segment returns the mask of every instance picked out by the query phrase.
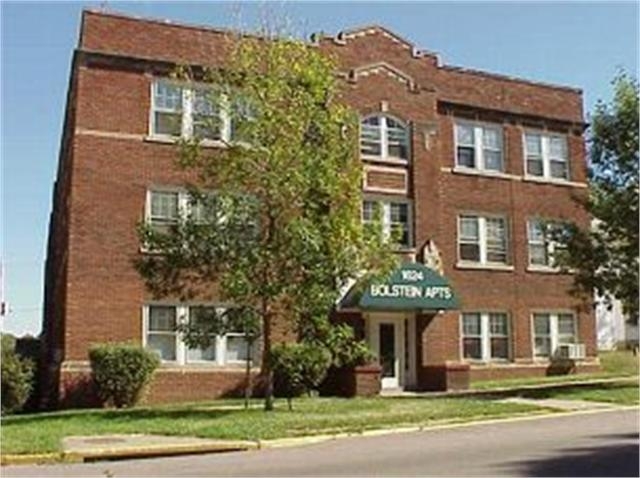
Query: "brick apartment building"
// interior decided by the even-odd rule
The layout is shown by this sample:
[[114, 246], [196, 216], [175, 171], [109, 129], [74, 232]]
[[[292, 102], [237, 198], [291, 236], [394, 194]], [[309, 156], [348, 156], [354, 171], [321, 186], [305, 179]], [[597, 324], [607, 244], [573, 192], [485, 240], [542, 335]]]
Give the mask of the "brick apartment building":
[[[425, 269], [419, 262], [435, 263], [441, 275], [432, 272], [455, 292], [457, 307], [363, 307], [344, 303], [338, 313], [350, 319], [382, 360], [381, 387], [423, 390], [449, 388], [459, 372], [475, 380], [548, 374], [550, 358], [559, 352], [576, 358], [577, 371], [597, 368], [595, 318], [589, 304], [581, 303], [567, 293], [573, 278], [553, 268], [554, 246], [542, 224], [567, 219], [587, 226], [589, 219], [572, 198], [586, 192], [586, 164], [581, 90], [444, 65], [437, 55], [422, 50], [381, 26], [370, 26], [312, 39], [316, 46], [336, 56], [347, 102], [361, 114], [361, 157], [364, 169], [363, 220], [368, 220], [376, 202], [382, 205], [384, 227], [398, 226], [404, 231], [401, 252], [420, 280]], [[89, 345], [96, 342], [134, 340], [157, 351], [163, 359], [147, 398], [155, 402], [203, 399], [235, 393], [242, 385], [243, 339], [232, 334], [220, 338], [211, 350], [189, 350], [172, 328], [179, 316], [196, 312], [196, 304], [152, 301], [131, 261], [141, 252], [135, 225], [143, 219], [160, 224], [175, 220], [184, 197], [181, 187], [187, 178], [174, 168], [176, 150], [166, 116], [182, 119], [182, 134], [189, 134], [188, 95], [165, 80], [176, 64], [213, 65], [224, 55], [222, 30], [85, 10], [73, 60], [49, 233], [43, 335], [45, 342], [46, 401], [51, 405], [70, 403], [86, 393]]]

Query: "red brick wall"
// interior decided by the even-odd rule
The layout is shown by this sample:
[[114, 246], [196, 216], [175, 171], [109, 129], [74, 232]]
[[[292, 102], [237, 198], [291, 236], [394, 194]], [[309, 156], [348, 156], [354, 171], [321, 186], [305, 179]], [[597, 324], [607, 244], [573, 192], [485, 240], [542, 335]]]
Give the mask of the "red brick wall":
[[[352, 76], [344, 82], [343, 99], [363, 115], [385, 110], [410, 124], [412, 153], [408, 193], [414, 203], [415, 243], [418, 248], [428, 239], [434, 239], [442, 254], [445, 274], [462, 300], [462, 310], [501, 309], [511, 314], [513, 338], [513, 358], [526, 360], [531, 358], [531, 309], [578, 309], [579, 303], [568, 295], [571, 276], [527, 272], [526, 220], [533, 215], [573, 219], [586, 226], [588, 219], [571, 196], [584, 194], [585, 189], [523, 181], [522, 130], [533, 125], [568, 133], [572, 182], [585, 181], [585, 144], [579, 133], [582, 120], [582, 99], [580, 91], [509, 79], [493, 75], [439, 66], [435, 56], [412, 57], [411, 45], [381, 29], [374, 28], [339, 45], [330, 39], [321, 40], [322, 51], [335, 56], [339, 70]], [[88, 346], [94, 342], [142, 339], [141, 307], [149, 296], [132, 264], [140, 249], [135, 227], [143, 217], [146, 189], [155, 185], [182, 185], [192, 177], [175, 169], [176, 147], [147, 140], [151, 88], [155, 60], [196, 64], [221, 64], [226, 50], [223, 32], [88, 12], [84, 14], [80, 48], [85, 51], [76, 65], [77, 90], [68, 98], [68, 111], [75, 112], [65, 131], [69, 138], [69, 148], [62, 153], [48, 255], [46, 331], [64, 350], [64, 361], [86, 360]], [[509, 219], [512, 272], [457, 269], [456, 217], [462, 210], [505, 214]], [[453, 174], [453, 118], [464, 115], [504, 124], [506, 174], [511, 175], [500, 179]], [[418, 355], [420, 368], [460, 361], [459, 312], [418, 318]], [[154, 383], [152, 395], [161, 401], [223, 394], [237, 383], [233, 374], [213, 370], [209, 372], [161, 373]], [[586, 344], [589, 357], [595, 355], [595, 320], [592, 312], [579, 310], [579, 339]], [[90, 51], [150, 60], [107, 62], [86, 52]], [[376, 63], [385, 63], [378, 73], [364, 67]], [[216, 298], [214, 286], [206, 295]], [[278, 327], [278, 337], [287, 335]]]

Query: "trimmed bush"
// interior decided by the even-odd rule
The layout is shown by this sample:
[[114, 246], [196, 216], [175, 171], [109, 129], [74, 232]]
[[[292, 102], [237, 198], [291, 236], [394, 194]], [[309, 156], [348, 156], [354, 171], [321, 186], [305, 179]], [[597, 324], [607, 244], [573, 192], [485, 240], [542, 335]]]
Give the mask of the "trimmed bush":
[[1, 369], [1, 410], [2, 414], [13, 413], [21, 410], [28, 398], [32, 389], [33, 383], [34, 365], [31, 361], [20, 358], [15, 350], [15, 339], [11, 336], [2, 334]]
[[309, 393], [317, 388], [324, 379], [331, 363], [331, 355], [327, 349], [320, 345], [305, 343], [287, 343], [277, 345], [272, 348], [270, 358], [273, 371], [276, 393], [287, 398], [289, 409], [292, 409], [292, 398], [305, 392]]
[[95, 345], [90, 348], [89, 355], [93, 379], [97, 393], [104, 404], [109, 404], [118, 408], [134, 406], [141, 397], [145, 387], [151, 379], [154, 371], [159, 366], [160, 361], [157, 355], [136, 344], [128, 343], [109, 343]]

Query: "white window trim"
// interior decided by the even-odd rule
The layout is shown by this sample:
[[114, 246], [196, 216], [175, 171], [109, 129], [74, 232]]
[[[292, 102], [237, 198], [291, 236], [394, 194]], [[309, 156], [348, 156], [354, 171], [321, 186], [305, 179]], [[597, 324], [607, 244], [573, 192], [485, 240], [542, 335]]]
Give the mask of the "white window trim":
[[[471, 311], [461, 312], [459, 318], [459, 356], [461, 361], [472, 363], [507, 363], [512, 361], [512, 344], [511, 321], [510, 316], [506, 311], [492, 310], [486, 311]], [[464, 358], [464, 314], [480, 314], [480, 323], [481, 359]], [[491, 357], [490, 314], [502, 314], [506, 316], [508, 350], [507, 354], [507, 358], [497, 358]]]
[[[571, 169], [569, 145], [569, 140], [567, 134], [556, 133], [552, 133], [548, 131], [527, 129], [523, 131], [522, 137], [524, 168], [524, 172], [523, 179], [529, 181], [551, 183], [571, 183]], [[552, 177], [550, 165], [551, 160], [549, 142], [552, 137], [562, 138], [565, 142], [567, 150], [567, 156], [564, 160], [567, 167], [567, 178], [560, 178]], [[526, 139], [527, 135], [537, 135], [541, 137], [541, 148], [543, 172], [542, 176], [533, 175], [527, 172], [527, 146]]]
[[367, 201], [380, 203], [382, 207], [382, 222], [383, 234], [385, 238], [389, 238], [392, 232], [391, 223], [391, 203], [407, 205], [407, 220], [409, 244], [397, 244], [397, 247], [401, 250], [406, 250], [414, 248], [413, 231], [413, 203], [411, 200], [403, 198], [395, 198], [387, 196], [371, 195], [364, 195], [362, 200], [361, 209], [361, 217], [364, 222], [364, 216], [363, 212], [364, 202]]
[[[155, 192], [178, 193], [178, 223], [185, 220], [191, 209], [189, 198], [189, 194], [187, 190], [181, 187], [161, 186], [152, 186], [147, 189], [145, 196], [144, 222], [147, 226], [151, 225], [151, 208], [152, 194]], [[147, 253], [156, 253], [156, 250], [152, 250], [146, 243], [141, 242], [140, 248], [140, 252]]]
[[[574, 311], [568, 310], [535, 310], [531, 312], [530, 318], [531, 336], [532, 356], [535, 361], [551, 361], [555, 356], [559, 343], [559, 338], [558, 319], [560, 315], [570, 315], [573, 317], [574, 329], [574, 343], [579, 343], [579, 323], [578, 318]], [[542, 314], [549, 315], [550, 329], [550, 353], [548, 357], [536, 355], [535, 342], [536, 335], [535, 332], [535, 314]]]
[[[380, 119], [380, 126], [379, 126], [381, 137], [380, 143], [381, 155], [369, 155], [360, 153], [361, 158], [368, 161], [387, 163], [392, 164], [405, 165], [410, 162], [411, 154], [411, 131], [408, 123], [392, 115], [385, 113], [377, 113], [365, 116], [360, 119], [359, 139], [361, 143], [362, 133], [362, 122], [368, 119], [376, 117]], [[388, 145], [387, 122], [387, 118], [389, 118], [403, 126], [406, 132], [407, 140], [407, 159], [387, 155], [388, 154]]]
[[[539, 217], [532, 217], [527, 219], [526, 224], [527, 250], [528, 258], [527, 271], [555, 273], [561, 272], [561, 268], [553, 265], [553, 257], [558, 246], [557, 241], [554, 241], [547, 238], [548, 233], [543, 230], [543, 239], [542, 243], [538, 242], [532, 242], [530, 238], [531, 227], [531, 223], [535, 221], [551, 223], [557, 223], [560, 221], [549, 220]], [[532, 264], [531, 260], [532, 258], [530, 246], [533, 244], [544, 245], [546, 251], [548, 263], [544, 265], [540, 264]]]
[[[454, 172], [472, 172], [479, 175], [498, 176], [505, 175], [505, 152], [504, 129], [503, 125], [496, 123], [481, 122], [462, 120], [455, 120], [453, 129], [454, 143]], [[498, 170], [486, 168], [484, 155], [483, 132], [484, 129], [498, 129], [501, 137], [501, 162], [502, 168]], [[475, 167], [470, 167], [458, 164], [458, 141], [457, 126], [464, 126], [473, 128], [474, 146], [474, 155]]]
[[[148, 140], [170, 143], [175, 143], [181, 138], [191, 138], [193, 135], [193, 117], [194, 89], [207, 89], [210, 85], [199, 83], [180, 82], [160, 77], [156, 77], [151, 81], [150, 88], [150, 98], [151, 96], [149, 116]], [[163, 110], [155, 106], [155, 88], [158, 83], [167, 83], [182, 87], [182, 106], [181, 137], [166, 134], [156, 133], [155, 118], [154, 112]], [[208, 146], [225, 147], [231, 140], [231, 119], [228, 110], [228, 103], [227, 98], [222, 94], [219, 107], [221, 126], [221, 140], [206, 139], [202, 139], [201, 144]]]
[[[511, 252], [510, 241], [510, 232], [509, 234], [510, 223], [506, 215], [478, 213], [474, 212], [462, 212], [457, 215], [457, 233], [456, 244], [458, 261], [457, 266], [461, 268], [492, 268], [504, 270], [513, 270], [513, 266], [510, 263], [510, 256]], [[474, 217], [478, 218], [478, 237], [480, 252], [480, 256], [479, 261], [462, 260], [460, 256], [461, 220], [461, 216]], [[505, 229], [506, 255], [505, 262], [496, 262], [487, 260], [487, 246], [486, 219], [502, 219], [505, 224]]]
[[[215, 360], [196, 360], [188, 358], [188, 348], [185, 342], [183, 341], [180, 333], [176, 330], [175, 334], [176, 346], [176, 360], [171, 361], [167, 360], [161, 360], [161, 363], [167, 365], [187, 366], [191, 365], [196, 366], [223, 367], [236, 367], [247, 363], [243, 360], [226, 360], [227, 346], [227, 335], [217, 336], [215, 340]], [[142, 346], [146, 348], [148, 339], [149, 329], [150, 307], [172, 307], [176, 308], [176, 324], [184, 324], [188, 320], [190, 307], [204, 306], [209, 307], [224, 308], [219, 304], [183, 304], [177, 305], [174, 303], [147, 303], [142, 308]], [[254, 366], [258, 362], [254, 356], [250, 366]], [[243, 336], [243, 333], [230, 333], [231, 336]]]

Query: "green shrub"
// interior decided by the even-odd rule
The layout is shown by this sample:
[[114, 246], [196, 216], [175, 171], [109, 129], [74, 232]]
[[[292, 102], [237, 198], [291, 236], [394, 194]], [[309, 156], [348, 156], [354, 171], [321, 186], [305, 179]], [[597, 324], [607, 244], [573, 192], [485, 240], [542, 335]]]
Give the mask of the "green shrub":
[[94, 345], [90, 348], [89, 355], [94, 383], [99, 397], [104, 403], [113, 405], [118, 408], [133, 406], [140, 398], [145, 387], [151, 379], [154, 371], [159, 366], [160, 361], [157, 355], [136, 344], [126, 343], [110, 343]]
[[331, 362], [331, 355], [327, 349], [321, 345], [304, 343], [282, 344], [277, 345], [272, 348], [270, 358], [275, 380], [276, 394], [283, 395], [287, 398], [290, 410], [292, 407], [292, 398], [305, 392], [309, 393], [317, 388], [324, 379]]
[[23, 407], [29, 396], [32, 388], [34, 369], [34, 365], [30, 360], [21, 359], [15, 351], [15, 339], [11, 336], [2, 334], [1, 348], [1, 410], [2, 414], [11, 413], [18, 411]]

